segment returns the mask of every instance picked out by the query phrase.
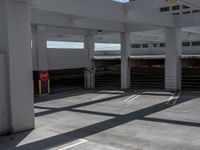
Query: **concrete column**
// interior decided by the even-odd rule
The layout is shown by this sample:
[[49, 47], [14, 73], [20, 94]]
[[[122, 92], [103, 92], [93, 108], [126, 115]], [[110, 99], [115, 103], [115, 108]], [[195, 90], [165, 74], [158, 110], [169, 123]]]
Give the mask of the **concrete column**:
[[165, 64], [165, 89], [168, 91], [174, 91], [181, 90], [181, 61], [180, 59], [182, 47], [181, 40], [181, 29], [179, 28], [167, 28], [166, 31], [166, 41]]
[[47, 43], [47, 35], [46, 26], [37, 26], [36, 36], [37, 52], [38, 60], [37, 58], [38, 64], [38, 70], [41, 71], [48, 70], [48, 58]]
[[[33, 88], [32, 66], [31, 45], [31, 25], [30, 10], [31, 10], [29, 2], [23, 1], [19, 2], [11, 0], [2, 0], [0, 3], [0, 20], [1, 24], [0, 28], [0, 38], [4, 41], [0, 43], [0, 47], [5, 50], [6, 60], [6, 69], [7, 67], [5, 82], [6, 80], [5, 87], [7, 86], [6, 91], [7, 95], [6, 99], [7, 107], [7, 111], [1, 112], [2, 117], [7, 115], [7, 120], [8, 124], [6, 132], [10, 132], [10, 133], [22, 131], [34, 128], [34, 111]], [[0, 98], [0, 103], [2, 100]]]
[[32, 44], [31, 42], [32, 46], [32, 56], [33, 70], [36, 71], [38, 70], [38, 59], [37, 44], [37, 26], [36, 25], [32, 25], [31, 27], [32, 33]]
[[94, 36], [89, 34], [90, 35], [86, 35], [84, 38], [84, 47], [86, 51], [87, 49], [88, 53], [89, 64], [88, 68], [86, 68], [84, 73], [85, 79], [85, 88], [95, 88], [95, 73], [94, 58], [94, 51], [95, 45], [94, 40]]
[[153, 50], [154, 46], [153, 48], [153, 43], [148, 43], [149, 47], [148, 48], [149, 50]]
[[122, 90], [126, 90], [130, 88], [130, 71], [131, 69], [129, 64], [130, 50], [131, 50], [130, 43], [130, 33], [121, 33], [121, 88]]
[[34, 87], [35, 95], [45, 95], [50, 94], [50, 83], [48, 69], [48, 58], [47, 39], [47, 35], [46, 26], [42, 26], [38, 25], [39, 26], [32, 26], [32, 48], [34, 73]]

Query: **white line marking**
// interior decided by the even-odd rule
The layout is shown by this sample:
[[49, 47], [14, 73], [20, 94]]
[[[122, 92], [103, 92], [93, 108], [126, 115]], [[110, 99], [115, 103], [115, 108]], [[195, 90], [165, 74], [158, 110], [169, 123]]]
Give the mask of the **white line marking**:
[[174, 98], [175, 94], [174, 92], [172, 95], [168, 100], [169, 103], [173, 98]]
[[180, 91], [177, 95], [177, 96], [174, 97], [175, 99], [173, 103], [174, 106], [177, 102], [177, 101], [181, 94], [181, 93]]
[[98, 96], [97, 96], [91, 99], [94, 100], [99, 100], [103, 98], [105, 98], [109, 95], [107, 94], [102, 94]]
[[142, 95], [144, 91], [139, 91], [139, 92], [131, 96], [124, 100], [124, 102], [130, 102], [136, 99]]
[[80, 139], [80, 142], [78, 142], [74, 144], [69, 145], [65, 147], [58, 149], [59, 150], [63, 150], [70, 149], [71, 148], [85, 143], [88, 142], [88, 141], [84, 139]]
[[171, 101], [174, 102], [170, 105], [174, 105], [175, 105], [177, 101], [181, 94], [181, 92], [179, 92], [176, 96], [176, 93], [173, 93], [171, 97], [168, 99], [167, 104], [167, 106], [168, 104], [169, 106]]
[[102, 90], [104, 91], [99, 91], [99, 93], [104, 93], [104, 92], [112, 94], [118, 93], [116, 94], [122, 94], [126, 92], [122, 91], [106, 91]]

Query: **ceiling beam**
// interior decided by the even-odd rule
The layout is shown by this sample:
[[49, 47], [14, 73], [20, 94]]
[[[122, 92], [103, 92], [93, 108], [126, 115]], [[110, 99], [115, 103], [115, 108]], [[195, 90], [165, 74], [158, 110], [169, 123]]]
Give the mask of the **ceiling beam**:
[[73, 15], [83, 17], [98, 19], [103, 20], [119, 22], [124, 23], [136, 23], [147, 24], [156, 26], [167, 27], [174, 27], [175, 25], [175, 20], [173, 16], [171, 15], [165, 14], [161, 14], [151, 9], [139, 9], [135, 8], [133, 4], [131, 2], [129, 6], [113, 2], [110, 0], [56, 0], [34, 0], [32, 3], [32, 7], [37, 9], [60, 13]]
[[94, 30], [103, 30], [117, 32], [125, 32], [125, 24], [120, 22], [106, 21], [95, 19], [91, 19], [87, 18], [79, 19], [75, 16], [52, 12], [39, 10], [37, 9], [32, 9], [31, 18], [31, 23], [34, 24], [50, 26], [65, 27], [77, 28], [81, 29]]
[[200, 13], [190, 13], [192, 14], [179, 15], [178, 18], [178, 27], [182, 28], [187, 27], [200, 26]]

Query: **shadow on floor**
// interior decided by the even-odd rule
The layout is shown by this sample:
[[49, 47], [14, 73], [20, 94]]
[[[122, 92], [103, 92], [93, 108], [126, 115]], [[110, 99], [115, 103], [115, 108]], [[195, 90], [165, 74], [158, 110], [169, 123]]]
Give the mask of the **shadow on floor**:
[[93, 100], [88, 102], [77, 104], [74, 105], [61, 108], [57, 108], [45, 107], [35, 106], [35, 108], [44, 109], [49, 109], [51, 110], [47, 111], [35, 113], [35, 117], [37, 117], [49, 114], [58, 112], [66, 110], [70, 110], [76, 108], [82, 107], [95, 104], [109, 101], [114, 101], [116, 99], [121, 98], [132, 95], [133, 94], [135, 93], [122, 93], [122, 94], [110, 97], [103, 98], [99, 100], [100, 99], [96, 100]]
[[[71, 142], [75, 140], [84, 138], [98, 133], [127, 123], [138, 119], [141, 120], [153, 121], [158, 122], [163, 122], [175, 124], [180, 125], [184, 125], [191, 126], [200, 127], [200, 123], [196, 123], [177, 121], [160, 119], [150, 118], [145, 118], [148, 116], [155, 113], [168, 109], [172, 107], [189, 101], [193, 99], [194, 98], [188, 97], [184, 98], [179, 98], [176, 104], [174, 105], [167, 105], [166, 101], [140, 110], [128, 113], [128, 114], [117, 116], [114, 118], [87, 126], [78, 129], [65, 133], [52, 137], [47, 138], [42, 140], [30, 143], [20, 146], [16, 147], [16, 145], [13, 146], [13, 149], [21, 150], [28, 149], [26, 150], [35, 149], [45, 149], [56, 146], [61, 145], [65, 143]], [[75, 106], [70, 106], [71, 109], [76, 108], [82, 106], [86, 106], [90, 104], [97, 103], [95, 102], [88, 102], [85, 104], [79, 104]], [[112, 99], [105, 99], [103, 100], [99, 100], [102, 102], [107, 101]], [[63, 110], [63, 109], [64, 108], [60, 109]]]
[[[26, 133], [20, 134], [21, 138], [17, 138], [16, 142], [11, 142], [11, 144], [8, 148], [12, 149], [21, 150], [26, 150], [45, 149], [57, 146], [71, 142], [75, 140], [81, 139], [98, 133], [127, 123], [136, 120], [141, 120], [166, 123], [181, 125], [197, 127], [200, 127], [200, 123], [171, 120], [164, 119], [150, 118], [146, 117], [148, 116], [155, 113], [168, 109], [172, 107], [189, 101], [193, 99], [195, 97], [191, 97], [189, 96], [187, 97], [180, 97], [175, 105], [167, 105], [167, 102], [165, 101], [161, 103], [156, 104], [137, 111], [131, 112], [125, 115], [110, 114], [95, 112], [83, 112], [85, 113], [97, 115], [108, 115], [112, 116], [113, 115], [114, 118], [87, 126], [65, 133], [34, 142], [19, 146], [16, 145], [24, 138], [25, 138], [27, 134]], [[56, 109], [52, 108], [50, 112], [43, 114], [38, 115], [38, 116], [56, 112], [66, 110], [78, 111], [81, 112], [81, 110], [75, 110], [76, 108], [93, 104], [107, 101], [112, 100], [115, 98], [119, 98], [125, 96], [123, 93], [122, 95], [109, 98], [106, 98], [102, 100], [88, 102], [71, 106], [70, 106], [66, 108]]]
[[68, 90], [67, 92], [63, 92], [55, 93], [51, 95], [39, 96], [35, 96], [35, 101], [33, 102], [38, 103], [48, 101], [54, 100], [57, 99], [66, 98], [68, 97], [79, 96], [93, 92], [97, 91], [95, 90], [90, 90], [84, 89], [84, 90], [82, 89], [80, 90]]

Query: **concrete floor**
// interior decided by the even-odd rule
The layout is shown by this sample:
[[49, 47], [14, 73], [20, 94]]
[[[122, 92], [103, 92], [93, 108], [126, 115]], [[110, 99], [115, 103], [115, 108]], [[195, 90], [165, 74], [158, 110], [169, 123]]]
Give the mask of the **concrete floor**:
[[126, 92], [120, 91], [94, 91], [79, 90], [63, 94], [59, 94], [48, 97], [44, 97], [36, 100], [35, 107], [35, 113], [36, 129], [34, 130], [10, 136], [0, 137], [0, 150], [9, 149], [17, 149], [38, 150], [42, 149], [59, 150], [143, 150], [200, 150], [200, 93], [196, 92], [182, 92], [179, 97], [179, 93], [173, 94], [168, 92], [158, 91], [130, 91]]

